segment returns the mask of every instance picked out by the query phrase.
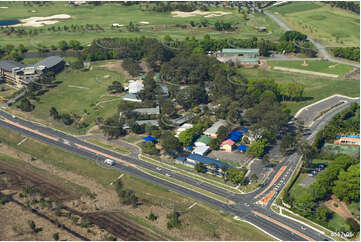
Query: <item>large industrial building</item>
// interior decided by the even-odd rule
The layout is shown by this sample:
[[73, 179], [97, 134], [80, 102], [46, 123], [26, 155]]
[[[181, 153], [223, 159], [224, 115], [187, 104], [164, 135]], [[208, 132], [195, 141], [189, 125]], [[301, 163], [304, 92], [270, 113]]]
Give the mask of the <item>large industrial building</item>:
[[21, 87], [33, 81], [39, 80], [40, 76], [44, 73], [49, 72], [57, 73], [63, 69], [65, 64], [64, 59], [59, 56], [51, 56], [42, 60], [35, 64], [31, 65], [24, 66], [23, 64], [10, 60], [0, 60], [0, 77], [2, 77], [6, 80], [13, 83], [18, 87]]

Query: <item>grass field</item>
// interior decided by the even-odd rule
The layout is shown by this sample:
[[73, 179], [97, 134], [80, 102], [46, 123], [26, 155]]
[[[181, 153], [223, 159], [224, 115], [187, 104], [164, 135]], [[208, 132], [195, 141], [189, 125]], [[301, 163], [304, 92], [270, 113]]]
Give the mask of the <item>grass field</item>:
[[[278, 39], [282, 32], [283, 32], [277, 24], [264, 15], [258, 15], [255, 19], [250, 21], [250, 26], [246, 25], [247, 20], [244, 20], [242, 16], [237, 10], [233, 10], [221, 8], [211, 8], [210, 11], [223, 11], [232, 12], [232, 14], [222, 16], [206, 18], [200, 15], [185, 18], [175, 17], [170, 13], [160, 13], [147, 11], [143, 11], [149, 3], [129, 6], [124, 6], [114, 3], [107, 3], [100, 6], [84, 5], [75, 7], [63, 2], [47, 2], [48, 7], [35, 5], [31, 6], [25, 5], [21, 2], [1, 2], [0, 7], [5, 6], [9, 8], [0, 10], [1, 19], [22, 19], [37, 16], [49, 16], [57, 14], [68, 14], [73, 18], [43, 27], [46, 31], [33, 37], [31, 42], [29, 36], [18, 36], [14, 35], [8, 36], [0, 34], [0, 45], [13, 44], [35, 45], [40, 44], [47, 45], [56, 44], [61, 40], [70, 40], [75, 39], [80, 41], [84, 44], [90, 43], [94, 38], [111, 37], [131, 37], [145, 35], [143, 36], [160, 38], [168, 34], [173, 37], [179, 39], [183, 39], [187, 36], [191, 37], [202, 38], [204, 34], [209, 34], [215, 38], [223, 38], [227, 36], [231, 36], [235, 38], [249, 38], [256, 36], [268, 39]], [[235, 24], [240, 27], [240, 31], [229, 33], [215, 31], [213, 28], [191, 28], [190, 21], [198, 22], [207, 19], [212, 27], [217, 20], [221, 20]], [[105, 32], [86, 31], [81, 33], [64, 31], [58, 32], [51, 32], [47, 31], [49, 26], [70, 26], [73, 24], [83, 25], [90, 24], [97, 24], [104, 28]], [[114, 23], [126, 26], [131, 22], [139, 24], [140, 32], [128, 32], [124, 26], [119, 29], [112, 30], [110, 26]], [[268, 35], [261, 34], [251, 26], [265, 26], [272, 30], [272, 34]], [[175, 27], [176, 24], [183, 25], [189, 26], [184, 29], [179, 27]], [[148, 24], [141, 24], [142, 20], [150, 23]], [[31, 27], [24, 27], [27, 29], [33, 28]]]
[[353, 66], [342, 64], [340, 64], [328, 61], [316, 60], [310, 60], [306, 61], [307, 66], [303, 66], [304, 62], [305, 61], [270, 61], [266, 62], [273, 67], [277, 66], [295, 69], [305, 70], [309, 71], [325, 73], [332, 74], [343, 75], [347, 73], [354, 68]]
[[248, 79], [261, 79], [263, 78], [276, 80], [275, 81], [280, 84], [296, 81], [303, 84], [305, 86], [304, 95], [307, 99], [304, 101], [294, 102], [296, 101], [288, 102], [283, 102], [291, 111], [293, 115], [301, 108], [322, 99], [335, 94], [339, 94], [348, 96], [353, 97], [360, 97], [360, 84], [359, 80], [327, 78], [297, 73], [290, 73], [273, 70], [261, 69], [239, 69], [239, 73], [243, 76]]
[[360, 153], [360, 147], [358, 146], [351, 146], [334, 144], [330, 144], [326, 143], [322, 148], [322, 152], [328, 153], [330, 152], [336, 155], [337, 154], [345, 154], [356, 158], [359, 157]]
[[292, 198], [298, 199], [300, 197], [304, 196], [307, 192], [304, 186], [298, 185], [309, 175], [305, 173], [304, 173], [300, 175], [297, 180], [294, 184], [290, 190], [290, 194]]
[[[176, 232], [180, 237], [182, 234], [195, 235], [193, 238], [202, 238], [202, 236], [222, 236], [217, 239], [230, 240], [275, 240], [247, 223], [233, 220], [231, 216], [209, 206], [198, 202], [198, 205], [189, 212], [182, 214], [182, 226], [180, 231]], [[115, 180], [120, 174], [120, 172], [112, 169], [105, 169], [96, 165], [94, 162], [66, 152], [31, 139], [29, 139], [20, 146], [16, 146], [18, 142], [24, 139], [24, 136], [4, 128], [0, 127], [0, 141], [16, 149], [29, 154], [51, 164], [60, 169], [67, 170], [88, 178], [93, 179], [107, 188], [110, 188], [109, 183]], [[185, 208], [194, 203], [195, 201], [191, 199], [170, 191], [164, 188], [128, 175], [123, 175], [122, 180], [124, 187], [134, 190], [138, 196], [154, 206], [160, 206], [163, 208], [173, 209], [175, 206]], [[138, 222], [150, 228], [160, 226], [151, 223], [143, 217], [140, 217], [131, 216]], [[168, 235], [175, 234], [168, 231]], [[160, 216], [166, 216], [163, 214], [157, 214]], [[32, 148], [37, 146], [37, 149]]]
[[[108, 117], [117, 114], [117, 105], [122, 101], [120, 96], [109, 96], [108, 93], [107, 88], [114, 80], [122, 82], [124, 81], [123, 76], [117, 72], [105, 70], [101, 68], [96, 67], [88, 71], [83, 71], [67, 69], [57, 75], [56, 80], [62, 82], [61, 84], [39, 97], [40, 101], [32, 101], [35, 105], [35, 109], [30, 113], [23, 113], [22, 115], [26, 117], [41, 119], [48, 124], [57, 128], [75, 133], [84, 133], [86, 129], [77, 129], [75, 124], [68, 126], [64, 125], [61, 121], [55, 121], [51, 119], [50, 120], [49, 111], [51, 107], [55, 107], [59, 113], [64, 113], [75, 114], [81, 117], [81, 121], [88, 123], [89, 127], [95, 124], [95, 119], [98, 117]], [[97, 105], [98, 102], [103, 101], [109, 101], [114, 99], [114, 101], [102, 103]], [[12, 109], [17, 110], [16, 105], [14, 105]]]
[[360, 16], [352, 12], [336, 8], [332, 8], [328, 5], [318, 2], [305, 2], [294, 2], [270, 8], [270, 10], [285, 22], [290, 28], [301, 32], [311, 37], [317, 41], [327, 46], [359, 46], [360, 38]]

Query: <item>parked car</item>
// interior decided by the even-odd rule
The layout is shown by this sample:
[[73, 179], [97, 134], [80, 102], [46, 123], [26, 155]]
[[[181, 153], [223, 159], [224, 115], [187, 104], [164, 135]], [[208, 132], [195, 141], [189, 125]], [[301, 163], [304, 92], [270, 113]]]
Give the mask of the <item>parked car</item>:
[[114, 161], [110, 159], [105, 159], [104, 162], [104, 164], [111, 166], [114, 164]]

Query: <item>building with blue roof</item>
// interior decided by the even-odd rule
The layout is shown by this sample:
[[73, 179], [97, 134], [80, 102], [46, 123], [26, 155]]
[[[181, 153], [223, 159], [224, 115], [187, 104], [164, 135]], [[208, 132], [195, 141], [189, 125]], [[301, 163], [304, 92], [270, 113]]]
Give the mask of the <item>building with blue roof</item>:
[[157, 139], [151, 136], [146, 136], [148, 137], [143, 137], [142, 140], [147, 141], [156, 142], [157, 140]]
[[248, 128], [246, 127], [245, 127], [241, 129], [243, 132], [248, 132]]
[[236, 149], [241, 152], [246, 152], [248, 150], [248, 146], [244, 145], [241, 145]]

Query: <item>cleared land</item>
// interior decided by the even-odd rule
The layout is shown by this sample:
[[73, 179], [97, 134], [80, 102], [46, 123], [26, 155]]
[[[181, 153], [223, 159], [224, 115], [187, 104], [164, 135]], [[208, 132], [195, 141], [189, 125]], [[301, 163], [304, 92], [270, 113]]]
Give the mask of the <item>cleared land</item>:
[[[97, 203], [100, 210], [106, 212], [96, 221], [104, 221], [108, 209], [114, 210], [118, 209], [121, 213], [126, 214], [134, 219], [139, 224], [143, 227], [147, 228], [168, 239], [201, 240], [273, 240], [272, 238], [264, 234], [257, 229], [244, 222], [233, 220], [231, 216], [209, 207], [198, 202], [191, 210], [187, 210], [195, 201], [139, 179], [126, 175], [121, 178], [125, 188], [134, 190], [142, 203], [138, 208], [133, 208], [129, 206], [120, 205], [115, 190], [108, 184], [119, 177], [120, 172], [110, 169], [103, 169], [88, 160], [70, 154], [33, 140], [29, 139], [20, 146], [16, 145], [25, 137], [12, 131], [0, 127], [0, 136], [1, 141], [13, 149], [22, 150], [18, 152], [24, 152], [44, 161], [44, 165], [51, 165], [54, 171], [61, 172], [62, 176], [66, 177], [72, 182], [78, 184], [82, 184], [92, 192], [96, 194]], [[182, 225], [180, 229], [176, 229], [168, 230], [166, 225], [168, 221], [166, 214], [171, 212], [175, 208], [178, 210], [183, 211], [180, 218]], [[96, 212], [94, 203], [78, 203], [78, 206], [86, 208]], [[155, 222], [151, 222], [145, 218], [151, 211], [159, 217]], [[119, 217], [104, 225], [106, 230], [108, 223], [111, 228], [111, 223], [121, 225]], [[92, 213], [88, 213], [90, 220], [92, 217]], [[34, 150], [34, 146], [39, 148]]]
[[328, 61], [311, 60], [307, 60], [305, 65], [303, 65], [305, 61], [268, 61], [268, 65], [275, 67], [275, 66], [284, 67], [302, 70], [332, 74], [343, 75], [347, 73], [351, 70], [355, 68], [353, 67], [348, 65], [336, 63]]
[[278, 84], [284, 84], [289, 82], [296, 81], [304, 85], [305, 87], [303, 96], [306, 98], [302, 101], [291, 101], [283, 102], [291, 111], [293, 115], [301, 108], [308, 105], [325, 98], [335, 94], [339, 94], [351, 97], [360, 97], [360, 81], [358, 80], [327, 78], [310, 75], [301, 74], [297, 73], [290, 73], [267, 69], [239, 69], [240, 75], [248, 79], [258, 79], [267, 78], [275, 80]]
[[270, 8], [270, 10], [285, 22], [290, 28], [306, 34], [321, 43], [327, 46], [338, 46], [342, 45], [351, 46], [359, 46], [360, 38], [360, 16], [352, 12], [336, 8], [332, 8], [328, 5], [318, 2], [294, 2]]
[[[221, 16], [206, 17], [201, 15], [181, 18], [175, 17], [169, 12], [165, 13], [146, 11], [146, 6], [152, 6], [147, 3], [137, 5], [125, 6], [115, 3], [107, 3], [100, 6], [95, 6], [86, 4], [79, 6], [72, 6], [64, 2], [49, 2], [43, 6], [32, 4], [32, 6], [25, 5], [21, 2], [1, 2], [0, 6], [9, 7], [6, 9], [0, 9], [0, 14], [3, 19], [22, 19], [31, 17], [46, 16], [50, 16], [60, 14], [69, 14], [71, 18], [51, 25], [47, 25], [43, 27], [20, 27], [28, 30], [31, 29], [35, 30], [44, 29], [45, 31], [34, 36], [32, 42], [34, 45], [38, 44], [55, 45], [61, 40], [70, 40], [75, 39], [85, 44], [91, 43], [94, 38], [115, 37], [131, 37], [144, 35], [148, 37], [162, 38], [166, 35], [179, 39], [183, 39], [187, 36], [191, 37], [202, 38], [205, 34], [209, 34], [215, 38], [223, 38], [227, 36], [231, 36], [235, 38], [249, 38], [256, 36], [262, 37], [268, 39], [278, 39], [282, 31], [279, 26], [268, 17], [264, 15], [257, 15], [257, 21], [251, 20], [253, 26], [266, 26], [273, 30], [271, 35], [259, 34], [258, 30], [245, 24], [248, 20], [243, 19], [236, 9], [210, 8], [209, 15], [214, 11], [220, 11], [231, 13]], [[60, 31], [53, 32], [46, 30], [51, 27], [78, 25], [86, 25], [88, 24], [99, 25], [106, 31], [86, 31], [82, 32]], [[17, 45], [20, 44], [29, 45], [30, 41], [29, 36], [21, 36], [0, 34], [0, 45], [13, 44]], [[231, 23], [240, 27], [239, 31], [226, 33], [217, 31], [213, 29], [214, 23], [218, 20]], [[191, 27], [190, 21], [198, 23], [203, 20], [209, 21], [209, 27], [203, 28]], [[129, 32], [126, 28], [130, 21], [139, 25], [140, 32]], [[125, 26], [112, 29], [111, 27], [114, 23]], [[177, 27], [176, 25], [186, 25], [186, 28]], [[144, 23], [149, 21], [149, 25]]]

